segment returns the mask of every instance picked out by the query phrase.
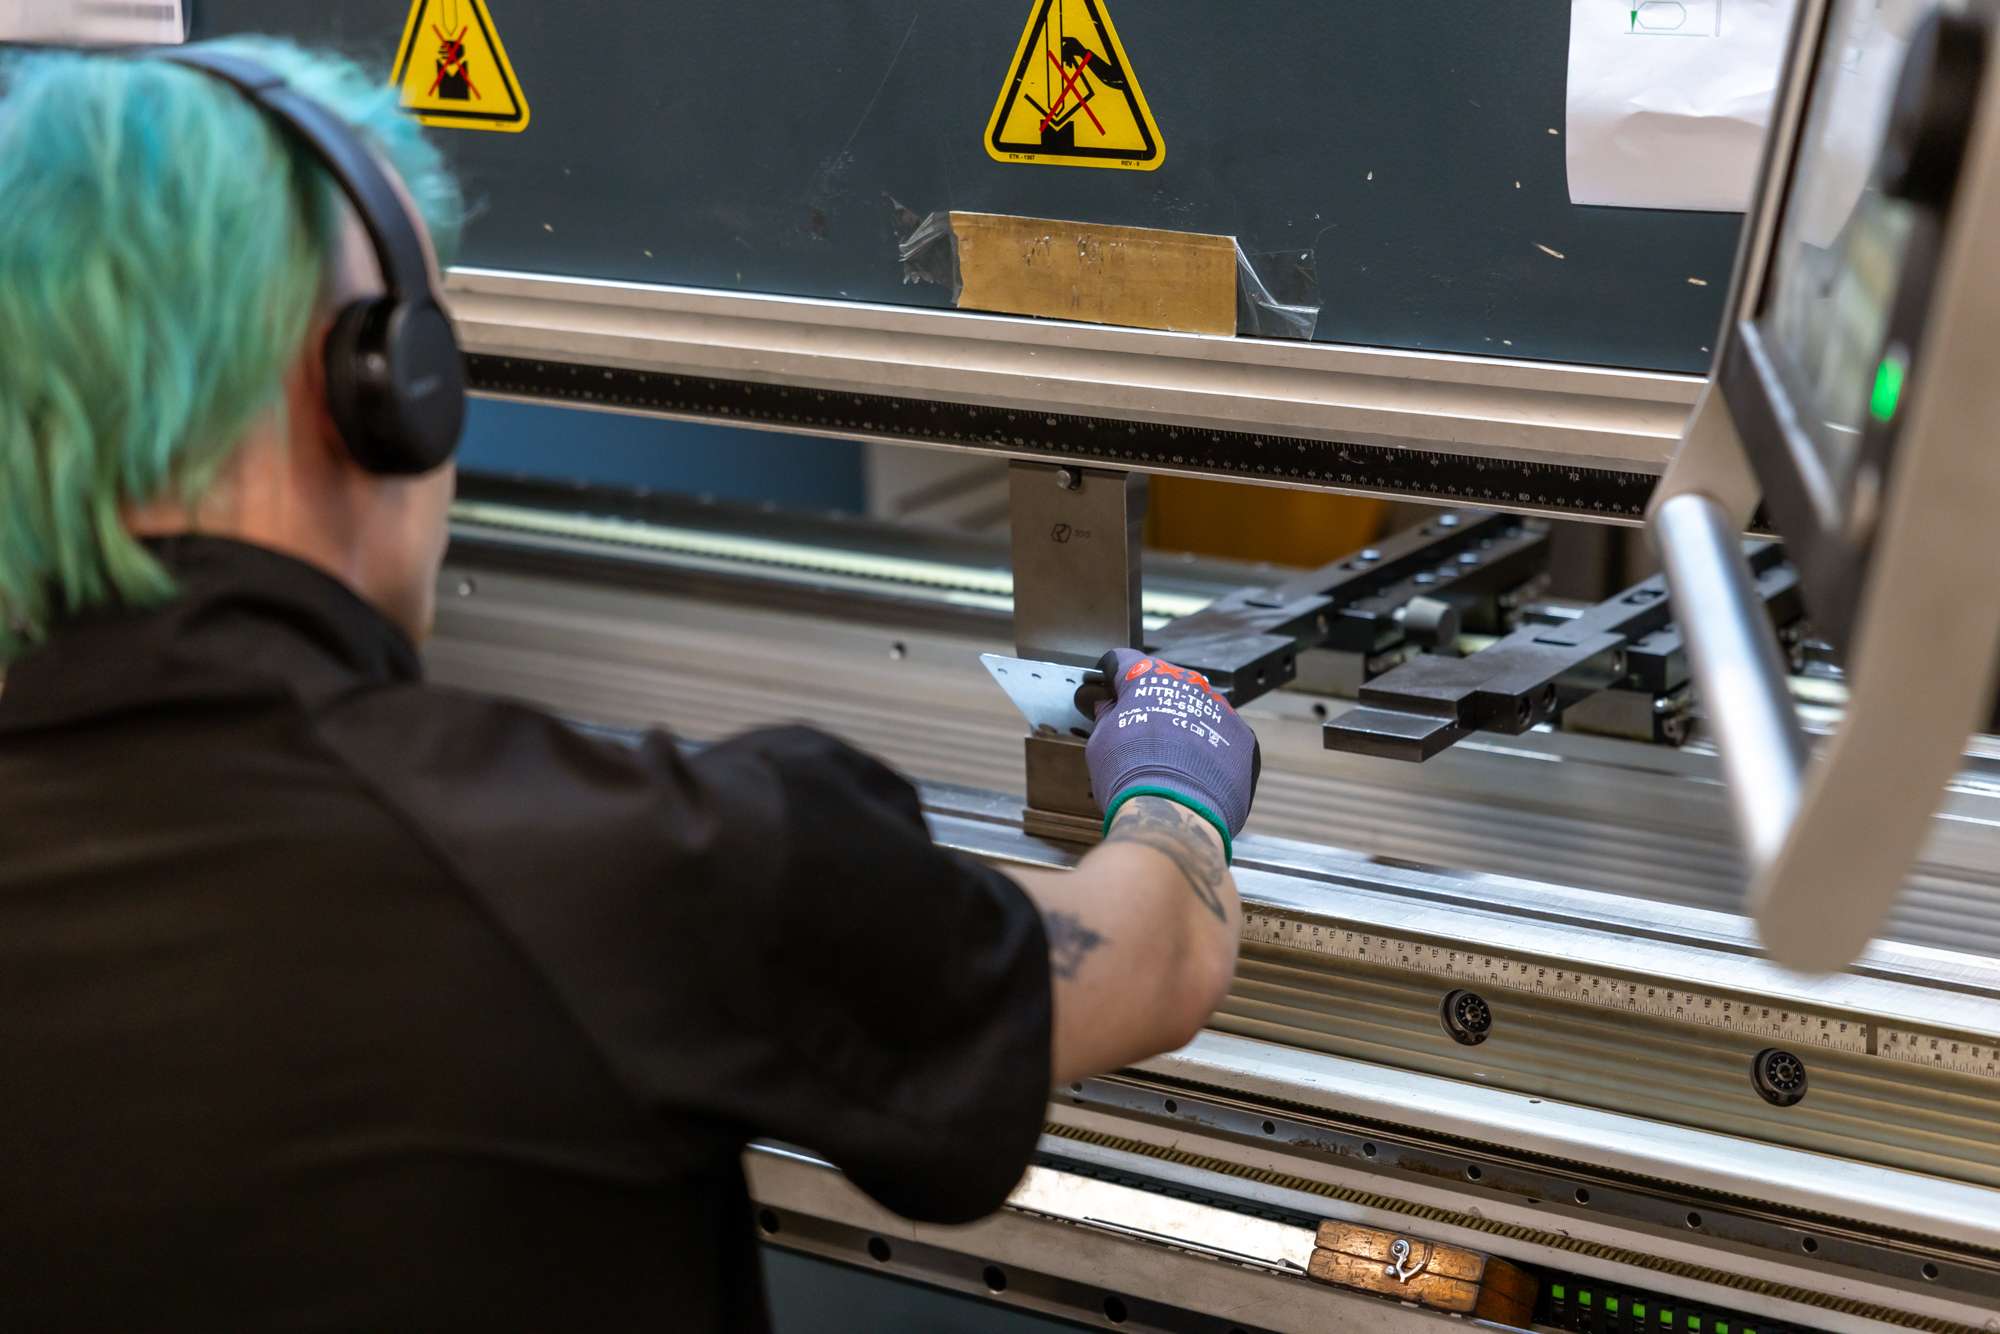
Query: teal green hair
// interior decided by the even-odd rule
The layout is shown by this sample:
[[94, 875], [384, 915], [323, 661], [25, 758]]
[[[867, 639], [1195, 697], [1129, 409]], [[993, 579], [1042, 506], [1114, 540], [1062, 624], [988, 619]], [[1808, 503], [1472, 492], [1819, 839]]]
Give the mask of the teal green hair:
[[[256, 416], [274, 405], [323, 303], [329, 257], [337, 236], [337, 188], [308, 154], [240, 94], [206, 75], [156, 60], [44, 51], [0, 62], [0, 664], [42, 638], [52, 620], [109, 602], [142, 607], [172, 595], [168, 574], [123, 527], [123, 507], [167, 497], [198, 501]], [[239, 38], [218, 45], [258, 59], [360, 130], [402, 178], [447, 263], [462, 220], [461, 197], [437, 150], [397, 105], [397, 91], [350, 62], [274, 40]]]

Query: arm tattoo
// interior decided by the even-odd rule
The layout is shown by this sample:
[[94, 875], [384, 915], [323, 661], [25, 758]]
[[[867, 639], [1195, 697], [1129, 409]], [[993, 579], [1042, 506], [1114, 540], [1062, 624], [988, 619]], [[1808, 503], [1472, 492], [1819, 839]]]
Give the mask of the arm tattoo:
[[1045, 932], [1048, 940], [1051, 972], [1057, 979], [1070, 980], [1075, 977], [1086, 956], [1107, 942], [1103, 936], [1084, 925], [1076, 914], [1059, 911], [1044, 913]]
[[1228, 872], [1222, 851], [1212, 839], [1212, 827], [1200, 816], [1185, 807], [1162, 798], [1138, 797], [1125, 804], [1104, 843], [1134, 843], [1157, 850], [1173, 862], [1201, 904], [1224, 924], [1228, 919], [1219, 890]]

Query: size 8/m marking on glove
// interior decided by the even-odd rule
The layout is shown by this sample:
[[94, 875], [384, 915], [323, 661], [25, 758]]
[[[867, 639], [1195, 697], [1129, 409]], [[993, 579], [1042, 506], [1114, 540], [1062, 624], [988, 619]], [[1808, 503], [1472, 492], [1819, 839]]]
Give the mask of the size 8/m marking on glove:
[[1317, 923], [1254, 909], [1244, 912], [1242, 941], [1471, 984], [1743, 1034], [1761, 1041], [1828, 1050], [2000, 1080], [2000, 1043], [1871, 1025], [1865, 1020], [1692, 989], [1662, 982], [1617, 977], [1553, 963], [1399, 937], [1364, 929]]

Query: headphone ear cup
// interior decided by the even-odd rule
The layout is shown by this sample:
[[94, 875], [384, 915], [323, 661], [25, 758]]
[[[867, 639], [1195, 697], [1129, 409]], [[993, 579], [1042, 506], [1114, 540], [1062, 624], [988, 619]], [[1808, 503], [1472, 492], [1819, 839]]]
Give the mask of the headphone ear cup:
[[368, 436], [362, 403], [365, 392], [360, 382], [366, 375], [366, 347], [375, 341], [370, 335], [371, 318], [382, 303], [376, 300], [356, 300], [342, 308], [330, 326], [324, 346], [324, 373], [327, 409], [350, 455], [368, 471], [380, 471], [373, 461], [377, 452]]
[[428, 472], [450, 459], [464, 423], [463, 365], [449, 320], [430, 302], [410, 304], [379, 298], [358, 300], [343, 308], [330, 327], [324, 351], [328, 410], [351, 456], [367, 471], [384, 475], [414, 475]]

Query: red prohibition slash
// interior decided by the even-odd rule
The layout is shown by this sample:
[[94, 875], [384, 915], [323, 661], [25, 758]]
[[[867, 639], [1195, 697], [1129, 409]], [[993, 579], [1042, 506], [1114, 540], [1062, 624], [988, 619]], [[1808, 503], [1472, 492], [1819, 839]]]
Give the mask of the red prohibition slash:
[[1056, 67], [1063, 80], [1064, 86], [1062, 91], [1041, 121], [1040, 130], [1047, 130], [1054, 117], [1061, 111], [1068, 96], [1073, 92], [1077, 92], [1079, 108], [1089, 117], [1101, 136], [1106, 133], [1104, 127], [1087, 105], [1087, 99], [1076, 88], [1076, 81], [1082, 77], [1091, 59], [1091, 54], [1087, 49], [1080, 60], [1074, 73], [1068, 72], [1054, 53], [1044, 51], [1048, 58]]
[[439, 63], [437, 72], [427, 95], [435, 95], [445, 73], [449, 70], [455, 70], [464, 78], [467, 88], [475, 99], [481, 97], [465, 64], [465, 48], [462, 40], [467, 30], [463, 25], [455, 37], [448, 37], [434, 24], [433, 29], [439, 40]]

